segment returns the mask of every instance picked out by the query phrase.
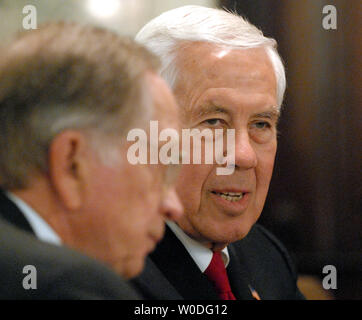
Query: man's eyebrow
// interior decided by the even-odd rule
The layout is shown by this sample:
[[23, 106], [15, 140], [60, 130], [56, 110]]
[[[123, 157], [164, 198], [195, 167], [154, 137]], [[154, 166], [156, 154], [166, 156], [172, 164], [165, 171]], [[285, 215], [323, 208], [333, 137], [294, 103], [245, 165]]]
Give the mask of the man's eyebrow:
[[265, 118], [275, 120], [273, 119], [278, 120], [280, 115], [280, 111], [276, 108], [278, 107], [273, 107], [272, 109], [258, 113], [253, 114], [252, 117], [257, 118]]
[[229, 112], [226, 108], [212, 104], [208, 104], [210, 105], [205, 105], [200, 108], [195, 116], [202, 117], [209, 114], [216, 114], [221, 113], [229, 115]]
[[[206, 115], [222, 113], [223, 114], [230, 115], [230, 111], [226, 108], [223, 107], [219, 105], [211, 104], [206, 104], [208, 105], [201, 106], [194, 115], [199, 118], [200, 118]], [[265, 118], [273, 120], [278, 120], [280, 116], [280, 112], [277, 106], [273, 106], [269, 108], [271, 109], [265, 111], [256, 113], [252, 115], [252, 117], [257, 118]]]

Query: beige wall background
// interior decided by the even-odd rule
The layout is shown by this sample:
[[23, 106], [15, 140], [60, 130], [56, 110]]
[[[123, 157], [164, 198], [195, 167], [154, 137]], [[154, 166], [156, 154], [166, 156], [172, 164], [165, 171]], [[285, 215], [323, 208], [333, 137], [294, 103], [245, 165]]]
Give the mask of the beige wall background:
[[0, 0], [0, 41], [3, 41], [12, 36], [14, 32], [23, 30], [23, 19], [28, 15], [23, 13], [23, 8], [27, 5], [32, 5], [36, 8], [38, 25], [44, 22], [56, 20], [76, 21], [82, 23], [88, 23], [104, 27], [113, 30], [122, 35], [133, 36], [139, 31], [144, 24], [161, 13], [170, 9], [185, 5], [201, 5], [209, 7], [215, 7], [218, 1], [216, 0], [193, 0], [189, 1], [185, 0]]

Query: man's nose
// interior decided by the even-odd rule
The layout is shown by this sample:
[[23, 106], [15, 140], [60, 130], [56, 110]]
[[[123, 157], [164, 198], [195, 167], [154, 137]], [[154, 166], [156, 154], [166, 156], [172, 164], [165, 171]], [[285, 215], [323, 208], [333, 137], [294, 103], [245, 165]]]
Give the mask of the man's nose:
[[257, 156], [254, 148], [256, 147], [252, 145], [252, 142], [247, 131], [243, 131], [238, 133], [235, 138], [235, 166], [238, 168], [246, 170], [248, 169], [255, 168], [257, 164]]
[[164, 217], [166, 219], [175, 221], [179, 219], [183, 214], [184, 210], [180, 200], [178, 196], [174, 187], [171, 187], [167, 192], [161, 204], [161, 213]]

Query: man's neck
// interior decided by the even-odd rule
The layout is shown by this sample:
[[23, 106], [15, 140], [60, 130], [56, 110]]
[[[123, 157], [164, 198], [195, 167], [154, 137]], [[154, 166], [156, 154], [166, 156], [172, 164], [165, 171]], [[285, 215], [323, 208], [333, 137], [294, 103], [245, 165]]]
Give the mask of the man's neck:
[[54, 232], [61, 240], [61, 242], [66, 243], [70, 241], [71, 237], [71, 231], [66, 220], [66, 215], [63, 211], [50, 185], [45, 181], [41, 181], [44, 179], [34, 179], [32, 185], [27, 188], [18, 190], [11, 190], [10, 192], [22, 201], [33, 210], [41, 219], [45, 221]]
[[[212, 250], [198, 241], [187, 235], [176, 223], [170, 221], [166, 221], [168, 226], [183, 245], [192, 258], [195, 262], [201, 271], [204, 272], [210, 263], [213, 255]], [[228, 251], [225, 246], [221, 252], [224, 262], [226, 267], [229, 262], [229, 255]]]
[[62, 243], [61, 239], [55, 231], [49, 224], [49, 223], [40, 216], [37, 211], [22, 199], [18, 196], [11, 192], [6, 192], [7, 197], [19, 208], [23, 215], [30, 225], [33, 231], [38, 239], [52, 244], [59, 245]]

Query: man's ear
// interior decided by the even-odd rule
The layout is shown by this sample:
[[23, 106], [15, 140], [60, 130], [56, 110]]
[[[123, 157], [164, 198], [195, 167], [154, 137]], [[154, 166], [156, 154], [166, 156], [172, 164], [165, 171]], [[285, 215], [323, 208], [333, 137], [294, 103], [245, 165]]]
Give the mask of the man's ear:
[[86, 165], [86, 153], [87, 145], [85, 137], [81, 132], [73, 130], [66, 130], [57, 135], [53, 140], [50, 146], [49, 153], [49, 174], [52, 185], [59, 199], [68, 210], [76, 210], [80, 208], [82, 204], [85, 181], [84, 171], [83, 170]]

